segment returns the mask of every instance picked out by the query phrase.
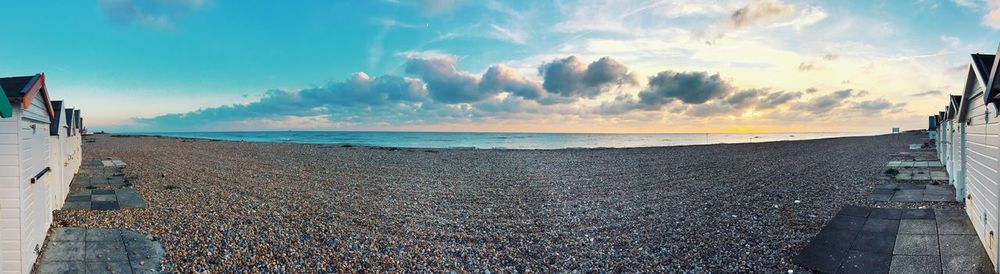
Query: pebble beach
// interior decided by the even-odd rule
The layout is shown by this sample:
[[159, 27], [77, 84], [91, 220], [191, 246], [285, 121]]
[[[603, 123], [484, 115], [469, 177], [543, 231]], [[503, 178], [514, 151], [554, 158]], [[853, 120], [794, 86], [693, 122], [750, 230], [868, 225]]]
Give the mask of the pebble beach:
[[844, 204], [864, 205], [892, 153], [905, 150], [908, 143], [920, 143], [920, 133], [797, 141], [646, 148], [529, 150], [379, 148], [341, 145], [236, 142], [154, 137], [94, 135], [83, 146], [85, 160], [113, 157], [126, 161], [125, 176], [138, 178], [133, 185], [146, 200], [147, 208], [108, 211], [56, 210], [54, 226], [107, 227], [147, 232], [161, 242], [169, 255], [162, 262], [167, 272], [243, 273], [247, 272], [325, 273], [334, 272], [556, 272], [579, 271], [628, 272], [747, 272], [770, 273], [802, 270], [790, 261]]

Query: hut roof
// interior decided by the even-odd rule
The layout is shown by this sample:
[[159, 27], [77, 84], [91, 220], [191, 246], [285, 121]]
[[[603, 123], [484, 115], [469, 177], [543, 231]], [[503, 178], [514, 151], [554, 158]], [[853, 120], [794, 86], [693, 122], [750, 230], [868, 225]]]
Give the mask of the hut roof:
[[[59, 136], [59, 130], [61, 127], [60, 123], [63, 116], [62, 111], [55, 111], [53, 119], [51, 119], [50, 124], [50, 135], [55, 136]], [[54, 109], [61, 110], [63, 105], [63, 101], [51, 101], [52, 106]]]
[[44, 72], [29, 76], [21, 76], [0, 78], [0, 88], [2, 88], [9, 105], [15, 102], [20, 102], [22, 108], [27, 108], [30, 104], [35, 94], [40, 93], [45, 101], [44, 104], [46, 106], [50, 120], [55, 118], [55, 112], [50, 102], [45, 83], [45, 79]]

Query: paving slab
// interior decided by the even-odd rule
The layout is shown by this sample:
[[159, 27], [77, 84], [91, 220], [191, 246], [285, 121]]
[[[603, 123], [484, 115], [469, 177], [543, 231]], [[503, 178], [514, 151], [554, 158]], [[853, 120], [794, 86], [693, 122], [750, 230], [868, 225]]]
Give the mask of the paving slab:
[[850, 248], [852, 250], [863, 251], [871, 253], [875, 253], [892, 254], [894, 246], [895, 246], [896, 234], [888, 233], [859, 233], [856, 237]]
[[87, 273], [111, 273], [115, 274], [130, 273], [135, 274], [128, 260], [123, 261], [117, 261], [95, 262], [87, 262]]
[[941, 254], [941, 259], [945, 273], [993, 273], [993, 266], [988, 257], [979, 240], [977, 235], [940, 235], [939, 238]]
[[888, 273], [895, 274], [942, 273], [942, 270], [940, 257], [936, 256], [919, 256], [897, 255], [892, 257], [891, 265]]
[[87, 264], [83, 261], [61, 261], [59, 262], [48, 262], [40, 264], [36, 270], [35, 274], [53, 274], [76, 273], [90, 273], [87, 267]]
[[85, 241], [86, 237], [86, 229], [80, 228], [65, 228], [61, 229], [57, 229], [53, 231], [50, 241], [60, 242], [67, 241]]
[[975, 234], [974, 227], [969, 219], [965, 218], [959, 219], [944, 219], [939, 217], [937, 221], [938, 229], [938, 234], [965, 234], [963, 235]]
[[936, 215], [938, 219], [968, 219], [967, 214], [966, 216], [965, 210], [959, 209], [934, 209]]
[[859, 217], [867, 217], [872, 210], [872, 209], [866, 207], [862, 207], [850, 205], [842, 208], [837, 215], [841, 215]]
[[42, 252], [41, 259], [36, 273], [161, 273], [159, 260], [167, 255], [161, 244], [148, 235], [130, 230], [98, 228], [89, 229], [81, 228], [54, 228], [52, 237], [48, 240]]
[[119, 189], [115, 191], [120, 208], [142, 208], [146, 207], [146, 204], [140, 193], [139, 193], [134, 189]]
[[934, 209], [907, 209], [902, 212], [901, 219], [928, 219], [932, 220], [935, 219]]
[[838, 215], [833, 218], [827, 223], [827, 227], [832, 229], [851, 230], [861, 230], [864, 225], [866, 220], [865, 218], [849, 216]]
[[868, 200], [882, 202], [887, 202], [891, 201], [892, 194], [876, 194], [872, 193], [874, 194], [869, 194], [867, 197]]
[[899, 220], [902, 214], [903, 209], [893, 208], [875, 208], [871, 210], [869, 218]]
[[848, 252], [843, 262], [837, 272], [840, 273], [885, 273], [889, 271], [892, 257], [892, 254], [887, 254], [873, 253], [853, 250]]
[[120, 240], [115, 241], [102, 241], [86, 242], [86, 248], [87, 248], [85, 260], [90, 261], [127, 261], [128, 259], [124, 243]]
[[893, 254], [898, 255], [926, 255], [939, 256], [938, 240], [937, 235], [907, 234], [898, 234], [896, 240]]
[[823, 230], [814, 237], [813, 236], [812, 242], [832, 248], [842, 250], [847, 250], [855, 241], [859, 231], [851, 230], [829, 229], [827, 230]]
[[905, 219], [900, 221], [900, 224], [898, 232], [900, 234], [926, 234], [937, 235], [937, 228], [936, 221], [932, 219]]
[[873, 219], [869, 218], [866, 221], [861, 230], [861, 231], [873, 233], [897, 233], [898, 228], [899, 224], [899, 220]]
[[847, 251], [829, 247], [818, 244], [811, 244], [794, 259], [796, 264], [821, 272], [832, 273], [836, 272], [847, 255]]

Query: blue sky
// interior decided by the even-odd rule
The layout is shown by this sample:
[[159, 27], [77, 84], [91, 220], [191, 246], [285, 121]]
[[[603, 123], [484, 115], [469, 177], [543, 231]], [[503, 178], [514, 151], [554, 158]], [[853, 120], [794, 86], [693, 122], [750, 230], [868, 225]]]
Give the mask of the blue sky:
[[592, 132], [851, 131], [883, 131], [893, 126], [916, 129], [925, 123], [927, 114], [943, 108], [947, 94], [960, 92], [969, 53], [995, 53], [1000, 22], [999, 3], [973, 0], [873, 1], [464, 1], [460, 0], [394, 1], [298, 1], [291, 4], [268, 1], [182, 0], [101, 0], [60, 2], [19, 1], [5, 4], [6, 16], [0, 18], [9, 41], [0, 46], [0, 75], [25, 75], [45, 71], [52, 98], [65, 99], [68, 106], [84, 108], [90, 128], [116, 131], [313, 130], [555, 131]]

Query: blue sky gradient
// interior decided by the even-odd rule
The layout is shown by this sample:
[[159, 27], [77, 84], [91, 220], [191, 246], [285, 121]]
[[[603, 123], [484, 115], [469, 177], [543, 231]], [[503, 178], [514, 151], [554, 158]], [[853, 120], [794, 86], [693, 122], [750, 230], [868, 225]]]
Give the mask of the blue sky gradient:
[[553, 1], [298, 1], [293, 4], [264, 1], [187, 0], [101, 0], [61, 2], [57, 4], [29, 1], [4, 3], [8, 15], [0, 18], [9, 41], [0, 47], [0, 75], [11, 76], [45, 72], [52, 96], [86, 111], [91, 128], [119, 131], [316, 130], [552, 131], [594, 132], [860, 131], [881, 131], [892, 127], [919, 128], [928, 114], [943, 108], [948, 94], [960, 92], [969, 53], [995, 53], [1000, 16], [997, 3], [973, 0], [873, 1]]

